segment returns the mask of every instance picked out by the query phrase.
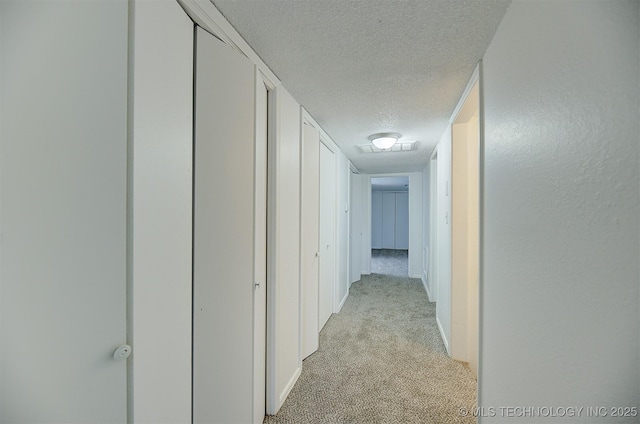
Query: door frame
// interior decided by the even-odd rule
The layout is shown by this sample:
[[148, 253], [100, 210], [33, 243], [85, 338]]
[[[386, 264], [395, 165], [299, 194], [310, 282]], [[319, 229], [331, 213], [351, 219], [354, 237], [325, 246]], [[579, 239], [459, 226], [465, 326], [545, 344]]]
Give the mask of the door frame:
[[[480, 74], [481, 70], [481, 63], [479, 63], [468, 83], [450, 119], [451, 137], [451, 222], [451, 266], [450, 345], [450, 353], [453, 358], [470, 363], [473, 372], [477, 375], [479, 346], [481, 340], [480, 329], [482, 277], [482, 213], [483, 183], [482, 179], [483, 167], [483, 123]], [[468, 246], [462, 254], [456, 247], [461, 237], [468, 242], [469, 231], [466, 229], [468, 218], [467, 208], [470, 204], [468, 198], [463, 203], [464, 232], [457, 228], [462, 218], [455, 207], [461, 203], [455, 193], [460, 184], [456, 182], [455, 169], [466, 168], [466, 164], [459, 164], [455, 153], [457, 144], [465, 142], [464, 151], [468, 152], [469, 136], [457, 139], [455, 128], [459, 125], [464, 125], [475, 112], [478, 122], [476, 144], [472, 147], [477, 148], [477, 172], [476, 179], [478, 196], [477, 203], [473, 205], [477, 218], [477, 244], [471, 254], [477, 258], [477, 266], [470, 260]], [[455, 288], [456, 274], [463, 267], [467, 275], [464, 287]], [[469, 286], [468, 267], [474, 267], [477, 274], [477, 288]], [[469, 177], [468, 173], [464, 172], [463, 197], [468, 197]], [[467, 162], [466, 153], [462, 160]], [[474, 359], [469, 355], [475, 355]]]
[[[265, 413], [269, 387], [268, 380], [270, 376], [268, 351], [269, 341], [273, 331], [269, 317], [273, 314], [273, 309], [268, 301], [271, 289], [274, 285], [269, 271], [276, 259], [269, 253], [275, 250], [271, 247], [275, 244], [273, 228], [274, 220], [273, 205], [270, 187], [273, 181], [272, 173], [274, 157], [273, 153], [275, 136], [275, 85], [256, 65], [255, 73], [256, 94], [258, 89], [266, 89], [267, 101], [266, 110], [262, 109], [263, 105], [256, 103], [256, 116], [266, 114], [267, 129], [264, 150], [259, 150], [267, 157], [258, 157], [258, 144], [262, 135], [258, 132], [261, 131], [256, 124], [255, 147], [255, 162], [256, 172], [255, 189], [256, 209], [258, 205], [258, 199], [263, 199], [264, 216], [260, 217], [257, 208], [254, 212], [256, 227], [259, 219], [264, 219], [266, 239], [261, 241], [254, 233], [255, 246], [254, 273], [254, 315], [259, 307], [256, 303], [257, 290], [263, 290], [265, 294], [264, 303], [261, 307], [266, 312], [263, 318], [264, 328], [263, 332], [254, 327], [254, 384], [253, 393], [254, 423], [262, 423]], [[263, 175], [266, 175], [266, 183], [258, 186], [258, 180], [260, 176], [257, 171], [260, 163], [265, 167]], [[255, 275], [260, 261], [265, 261], [266, 267], [263, 275]], [[265, 362], [261, 367], [256, 363], [258, 359]], [[254, 316], [254, 326], [258, 321], [258, 317]], [[258, 408], [262, 410], [262, 417], [259, 416]]]
[[428, 287], [431, 287], [427, 291], [431, 301], [435, 302], [437, 298], [438, 278], [438, 237], [437, 226], [438, 222], [437, 218], [438, 204], [437, 186], [438, 146], [436, 146], [433, 151], [430, 157], [429, 168], [430, 175], [429, 176], [429, 195], [430, 199], [429, 206], [429, 218], [430, 222], [429, 227], [429, 265], [428, 276], [429, 282]]
[[267, 147], [267, 276], [266, 284], [267, 298], [267, 311], [266, 322], [267, 326], [266, 351], [266, 375], [265, 380], [266, 401], [278, 397], [273, 391], [276, 387], [275, 380], [276, 359], [273, 350], [275, 346], [275, 320], [273, 302], [275, 286], [272, 281], [275, 277], [270, 270], [274, 269], [276, 259], [274, 254], [275, 240], [274, 230], [275, 226], [275, 206], [272, 194], [275, 188], [273, 175], [276, 159], [274, 153], [276, 136], [277, 110], [275, 90], [281, 83], [278, 78], [250, 46], [230, 24], [212, 3], [199, 0], [176, 0], [193, 22], [239, 52], [253, 62], [256, 68], [256, 80], [260, 80], [268, 90], [268, 124]]
[[[363, 231], [363, 249], [364, 255], [363, 274], [371, 274], [371, 242], [372, 236], [371, 232], [372, 218], [372, 193], [371, 182], [372, 178], [389, 177], [407, 177], [409, 180], [409, 225], [408, 273], [410, 278], [421, 278], [421, 275], [411, 275], [411, 265], [418, 257], [420, 262], [422, 261], [422, 241], [419, 249], [412, 249], [414, 237], [418, 236], [422, 240], [422, 232], [420, 222], [416, 222], [422, 220], [422, 213], [418, 217], [412, 214], [412, 205], [416, 200], [415, 196], [419, 196], [420, 209], [422, 209], [422, 195], [420, 187], [423, 177], [417, 178], [417, 174], [421, 174], [421, 172], [407, 172], [403, 173], [368, 174], [365, 186], [365, 204], [366, 212], [364, 217], [366, 227]], [[421, 231], [414, 231], [417, 227]], [[422, 270], [422, 265], [419, 269]]]

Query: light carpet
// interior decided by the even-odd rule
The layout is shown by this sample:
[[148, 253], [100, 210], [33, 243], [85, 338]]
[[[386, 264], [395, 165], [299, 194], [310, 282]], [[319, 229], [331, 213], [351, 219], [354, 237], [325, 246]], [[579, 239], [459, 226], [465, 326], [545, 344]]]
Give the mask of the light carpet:
[[266, 417], [264, 423], [288, 423], [475, 423], [475, 417], [460, 415], [460, 407], [471, 409], [476, 403], [476, 382], [467, 366], [448, 357], [436, 326], [435, 317], [435, 303], [429, 303], [420, 279], [371, 273], [352, 285], [349, 296], [340, 313], [332, 316], [321, 332], [319, 350], [303, 361], [302, 373], [278, 414]]
[[371, 256], [371, 273], [380, 274], [408, 277], [408, 250], [380, 249], [372, 249]]

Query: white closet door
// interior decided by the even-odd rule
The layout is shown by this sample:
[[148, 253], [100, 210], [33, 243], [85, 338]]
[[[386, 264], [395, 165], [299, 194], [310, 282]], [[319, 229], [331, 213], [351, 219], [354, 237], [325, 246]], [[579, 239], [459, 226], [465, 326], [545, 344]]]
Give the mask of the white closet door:
[[193, 421], [197, 423], [252, 423], [253, 371], [253, 344], [254, 192], [254, 131], [255, 95], [254, 66], [243, 56], [198, 27], [196, 37], [195, 137], [194, 156], [194, 264]]
[[302, 184], [301, 231], [302, 241], [301, 250], [302, 294], [303, 298], [302, 309], [302, 357], [305, 358], [317, 350], [319, 345], [319, 260], [318, 256], [319, 248], [319, 211], [320, 205], [319, 201], [320, 179], [320, 150], [319, 131], [311, 125], [304, 123], [303, 128], [302, 153]]
[[333, 293], [336, 275], [335, 268], [336, 264], [335, 249], [336, 192], [336, 166], [334, 153], [320, 142], [320, 268], [319, 291], [319, 330], [325, 325], [333, 311]]
[[128, 4], [123, 1], [63, 2], [31, 2], [2, 0], [0, 4], [0, 27], [2, 31], [1, 128], [1, 222], [0, 268], [2, 340], [0, 354], [0, 422], [29, 422], [124, 423], [127, 419], [127, 361], [113, 358], [114, 349], [126, 342], [127, 180], [127, 82]]
[[395, 217], [395, 208], [396, 204], [395, 199], [395, 193], [386, 193], [382, 193], [382, 248], [387, 249], [395, 249], [395, 226], [396, 222]]
[[266, 346], [267, 280], [267, 182], [268, 115], [268, 90], [260, 76], [256, 80], [256, 128], [255, 151], [255, 210], [254, 217], [255, 221], [254, 282], [258, 283], [254, 285], [254, 382], [253, 411], [253, 424], [259, 424], [263, 422], [266, 410]]
[[395, 194], [395, 249], [409, 249], [409, 218], [408, 197], [408, 193], [404, 192], [400, 192]]
[[383, 247], [382, 238], [382, 192], [376, 191], [372, 193], [372, 200], [371, 223], [371, 239], [372, 249], [379, 249]]

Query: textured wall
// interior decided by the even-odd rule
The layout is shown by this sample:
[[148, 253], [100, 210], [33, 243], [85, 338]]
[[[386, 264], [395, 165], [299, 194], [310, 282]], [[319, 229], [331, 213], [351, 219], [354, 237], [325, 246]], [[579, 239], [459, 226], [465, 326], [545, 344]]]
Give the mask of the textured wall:
[[423, 225], [422, 242], [422, 270], [421, 277], [426, 290], [429, 294], [429, 299], [432, 300], [433, 292], [431, 286], [432, 282], [428, 279], [429, 267], [430, 267], [429, 258], [430, 228], [430, 166], [431, 161], [429, 160], [426, 167], [422, 172], [422, 221]]
[[[485, 162], [484, 271], [483, 275], [480, 401], [484, 407], [528, 406], [541, 407], [637, 406], [640, 398], [639, 357], [639, 153], [639, 2], [514, 2], [509, 8], [484, 58]], [[502, 417], [498, 408], [495, 417], [481, 418], [482, 422], [515, 422], [515, 417]], [[558, 422], [555, 418], [541, 418], [538, 422]], [[596, 421], [616, 420], [609, 415]], [[637, 416], [626, 421], [638, 422]]]

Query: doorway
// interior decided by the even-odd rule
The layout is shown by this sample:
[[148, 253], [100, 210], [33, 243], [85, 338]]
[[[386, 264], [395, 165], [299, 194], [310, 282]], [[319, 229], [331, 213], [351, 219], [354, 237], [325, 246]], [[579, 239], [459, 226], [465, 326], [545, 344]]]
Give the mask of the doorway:
[[470, 368], [477, 379], [479, 315], [479, 144], [479, 86], [477, 81], [470, 91], [451, 126], [451, 341], [451, 357], [468, 363]]
[[374, 273], [408, 277], [409, 221], [409, 176], [395, 176], [393, 177], [371, 177], [371, 272]]

